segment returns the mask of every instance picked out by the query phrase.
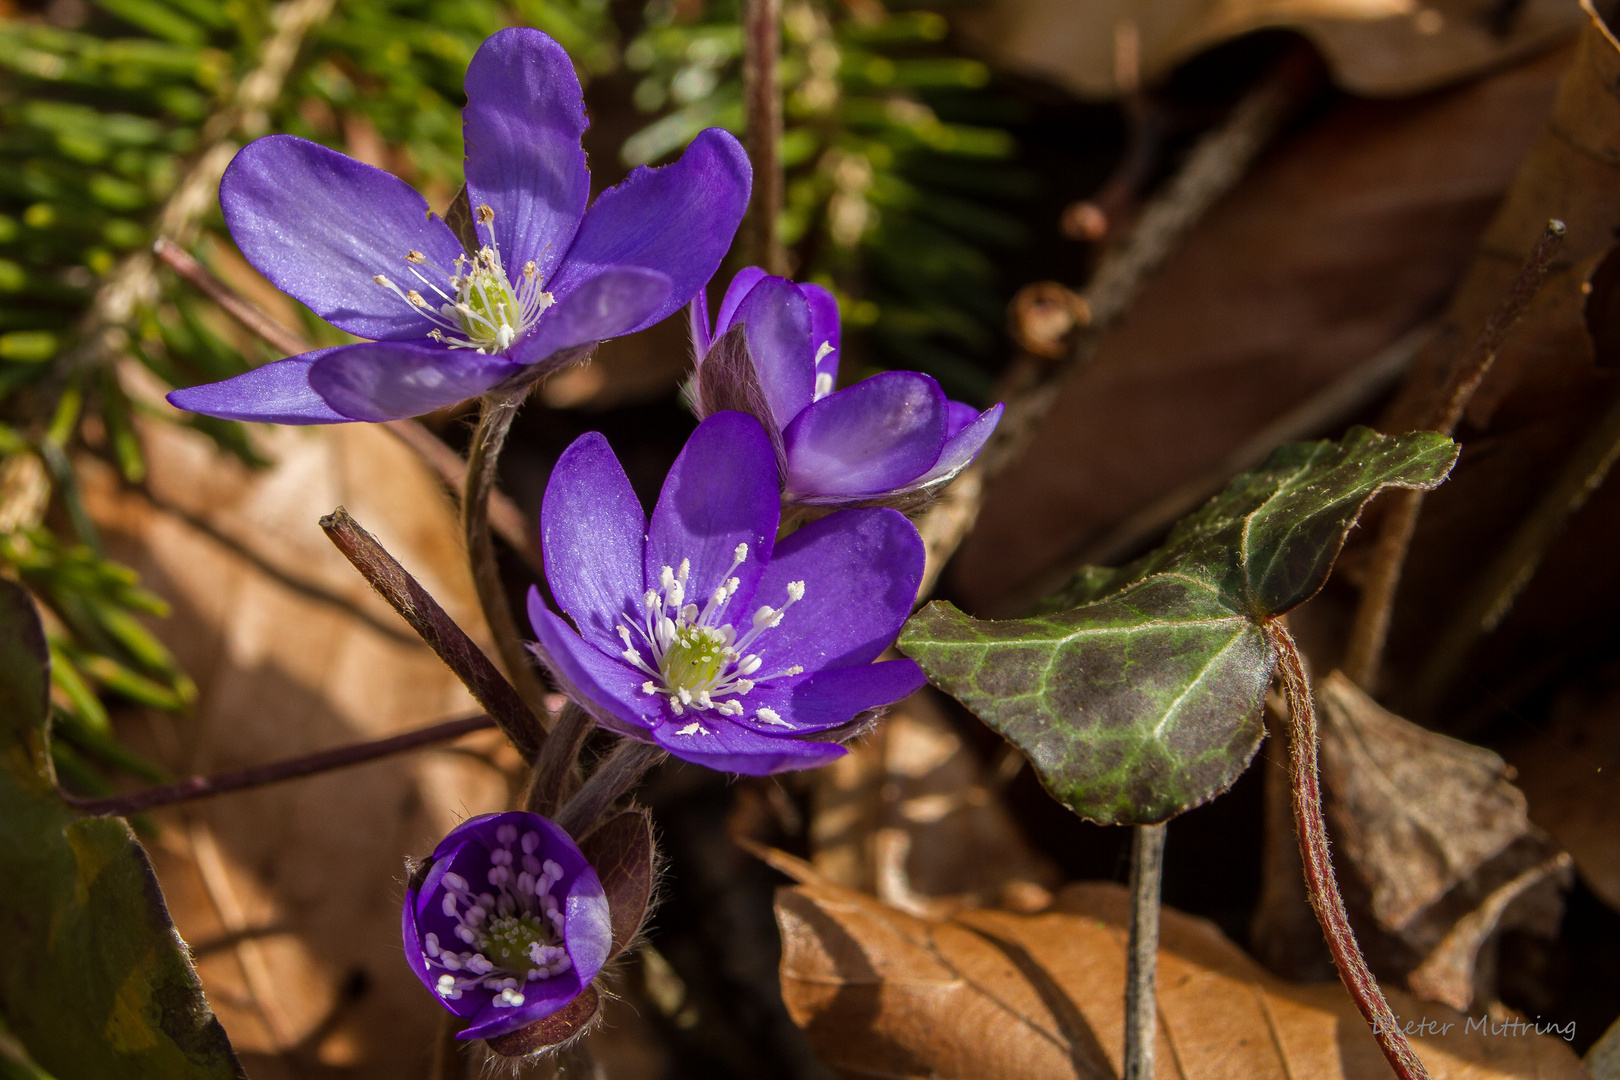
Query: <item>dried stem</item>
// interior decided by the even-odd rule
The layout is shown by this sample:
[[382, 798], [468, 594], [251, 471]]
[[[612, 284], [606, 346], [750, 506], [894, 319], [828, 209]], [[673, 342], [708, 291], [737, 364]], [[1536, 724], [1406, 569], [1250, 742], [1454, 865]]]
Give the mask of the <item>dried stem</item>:
[[511, 389], [498, 388], [482, 399], [480, 419], [471, 443], [462, 507], [462, 522], [468, 557], [477, 595], [508, 677], [531, 712], [538, 717], [546, 717], [543, 688], [519, 633], [506, 595], [492, 539], [488, 512], [491, 494], [495, 486], [499, 456], [514, 418], [528, 391], [528, 383]]
[[[211, 272], [181, 247], [165, 237], [156, 240], [153, 250], [159, 260], [209, 298], [245, 328], [276, 349], [292, 356], [310, 351], [314, 346], [301, 335], [272, 317]], [[466, 465], [460, 455], [416, 419], [384, 422], [381, 426], [415, 451], [458, 497], [465, 485]], [[491, 494], [489, 516], [492, 529], [514, 547], [537, 573], [544, 570], [525, 523], [524, 515], [510, 499], [497, 491]]]
[[582, 707], [570, 700], [564, 707], [535, 765], [524, 803], [525, 809], [549, 817], [555, 815], [570, 792], [566, 789], [574, 780], [578, 755], [594, 726], [594, 721]]
[[953, 499], [949, 493], [918, 522], [927, 547], [927, 562], [918, 597], [930, 594], [942, 569], [975, 525], [986, 485], [1021, 458], [1056, 398], [1059, 383], [1094, 357], [1106, 330], [1128, 309], [1151, 274], [1158, 269], [1203, 215], [1234, 186], [1291, 114], [1320, 82], [1320, 64], [1306, 48], [1289, 56], [1239, 103], [1225, 123], [1199, 142], [1176, 177], [1147, 206], [1128, 239], [1102, 262], [1086, 291], [1092, 321], [1077, 336], [1069, 355], [1060, 362], [1025, 372], [1020, 385], [1005, 394], [1007, 409], [997, 430], [977, 461], [954, 482], [959, 494]]
[[104, 798], [84, 798], [60, 792], [65, 803], [90, 816], [125, 816], [156, 808], [246, 790], [360, 765], [397, 754], [456, 739], [465, 734], [494, 726], [494, 720], [482, 714], [438, 724], [387, 738], [356, 743], [326, 751], [204, 777], [198, 775], [177, 783]]
[[[1400, 490], [1391, 495], [1349, 636], [1342, 669], [1349, 678], [1370, 692], [1375, 690], [1401, 574], [1425, 495], [1422, 491]], [[1473, 345], [1453, 363], [1424, 428], [1452, 435], [1471, 397], [1493, 365], [1500, 348], [1545, 279], [1555, 257], [1562, 248], [1566, 230], [1562, 221], [1552, 219], [1506, 293], [1497, 301]]]
[[664, 757], [665, 751], [656, 745], [626, 738], [602, 761], [580, 789], [557, 814], [555, 822], [577, 840], [581, 840], [594, 828], [604, 811], [639, 781], [644, 774]]
[[753, 188], [749, 216], [749, 252], [754, 263], [775, 275], [787, 274], [786, 255], [777, 239], [776, 222], [782, 207], [784, 182], [780, 157], [782, 114], [778, 72], [780, 49], [781, 0], [744, 0], [743, 13], [745, 51], [743, 77], [746, 106], [746, 147], [753, 170]]
[[374, 588], [409, 624], [471, 692], [472, 696], [489, 714], [526, 761], [534, 762], [545, 740], [544, 727], [488, 658], [427, 592], [344, 508], [340, 507], [319, 522], [325, 533]]
[[465, 1043], [460, 1042], [456, 1037], [464, 1027], [466, 1020], [447, 1012], [441, 1015], [434, 1044], [430, 1075], [431, 1080], [465, 1080], [466, 1074]]
[[1318, 767], [1318, 733], [1312, 693], [1301, 656], [1289, 632], [1279, 620], [1266, 623], [1267, 638], [1275, 649], [1290, 715], [1290, 744], [1293, 772], [1293, 806], [1308, 893], [1344, 985], [1372, 1031], [1386, 1059], [1401, 1080], [1428, 1080], [1429, 1075], [1407, 1040], [1365, 960], [1351, 928], [1333, 870], [1321, 800]]
[[1161, 824], [1133, 826], [1129, 885], [1131, 898], [1125, 1013], [1124, 1067], [1122, 1080], [1152, 1080], [1154, 1073], [1154, 1044], [1157, 1018], [1156, 999], [1156, 972], [1159, 941], [1163, 861], [1167, 825]]

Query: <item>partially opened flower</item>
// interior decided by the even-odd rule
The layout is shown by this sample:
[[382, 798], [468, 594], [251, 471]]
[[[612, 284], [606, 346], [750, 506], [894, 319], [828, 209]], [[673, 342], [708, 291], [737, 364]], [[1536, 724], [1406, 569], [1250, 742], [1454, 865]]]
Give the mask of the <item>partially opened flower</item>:
[[933, 378], [916, 372], [886, 371], [836, 391], [840, 319], [835, 299], [820, 286], [794, 283], [751, 267], [738, 273], [728, 288], [711, 330], [705, 295], [700, 290], [691, 302], [691, 327], [698, 364], [690, 395], [700, 418], [722, 409], [740, 409], [754, 415], [768, 430], [780, 456], [786, 498], [798, 503], [832, 505], [878, 502], [910, 507], [938, 492], [976, 457], [993, 431], [1004, 408], [999, 404], [984, 412], [947, 398]]
[[543, 500], [541, 526], [547, 581], [572, 627], [530, 592], [529, 609], [544, 661], [603, 726], [718, 770], [759, 775], [819, 765], [845, 752], [837, 743], [804, 738], [845, 726], [865, 712], [891, 703], [924, 685], [923, 673], [910, 659], [871, 663], [891, 644], [910, 611], [923, 568], [923, 546], [914, 526], [895, 510], [877, 508], [845, 510], [823, 517], [775, 544], [780, 504], [775, 453], [763, 427], [748, 415], [727, 411], [704, 419], [676, 460], [648, 523], [615, 456], [599, 433], [583, 435], [564, 452], [554, 469]]
[[563, 48], [538, 30], [504, 30], [485, 41], [467, 69], [464, 120], [466, 187], [476, 244], [470, 251], [414, 190], [390, 174], [303, 139], [281, 134], [256, 140], [235, 156], [220, 183], [221, 208], [234, 239], [248, 261], [277, 286], [335, 325], [368, 341], [294, 356], [222, 382], [174, 392], [169, 401], [182, 408], [220, 417], [298, 424], [388, 420], [415, 415], [477, 396], [514, 377], [531, 378], [577, 358], [583, 346], [650, 326], [680, 308], [713, 274], [731, 241], [749, 197], [750, 169], [740, 144], [718, 128], [701, 133], [677, 163], [658, 170], [638, 169], [588, 207], [589, 175], [580, 139], [587, 125], [578, 79]]
[[406, 893], [402, 921], [405, 955], [415, 974], [449, 1011], [469, 1021], [459, 1039], [492, 1039], [519, 1030], [558, 1012], [582, 993], [606, 963], [612, 942], [609, 906], [597, 874], [568, 834], [543, 816], [520, 811], [485, 815], [465, 821], [446, 836]]

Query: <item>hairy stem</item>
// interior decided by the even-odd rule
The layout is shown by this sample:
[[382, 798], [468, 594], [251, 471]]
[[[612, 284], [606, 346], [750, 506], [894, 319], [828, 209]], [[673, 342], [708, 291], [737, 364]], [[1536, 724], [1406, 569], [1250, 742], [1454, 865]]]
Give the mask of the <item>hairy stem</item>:
[[1309, 897], [1344, 985], [1372, 1031], [1386, 1059], [1400, 1080], [1428, 1080], [1429, 1075], [1406, 1038], [1365, 960], [1351, 928], [1333, 870], [1321, 799], [1318, 766], [1318, 733], [1312, 692], [1300, 653], [1285, 626], [1276, 620], [1266, 623], [1267, 638], [1275, 649], [1290, 715], [1293, 808]]
[[568, 788], [574, 781], [578, 755], [594, 726], [594, 721], [586, 711], [572, 700], [564, 706], [535, 765], [524, 801], [524, 809], [550, 818], [557, 813], [569, 792]]
[[430, 1075], [431, 1080], [466, 1080], [466, 1060], [463, 1054], [465, 1045], [456, 1038], [467, 1021], [447, 1011], [440, 1018], [434, 1043]]
[[544, 690], [517, 629], [502, 581], [490, 529], [489, 512], [490, 496], [495, 487], [499, 456], [517, 411], [527, 394], [526, 385], [515, 389], [493, 392], [482, 400], [480, 417], [470, 448], [462, 508], [462, 522], [466, 546], [477, 595], [508, 678], [532, 713], [545, 718]]
[[[1351, 628], [1342, 669], [1354, 682], [1371, 692], [1375, 690], [1404, 562], [1425, 496], [1421, 491], [1402, 490], [1392, 493]], [[1471, 347], [1453, 362], [1424, 427], [1452, 435], [1473, 395], [1489, 371], [1507, 337], [1543, 283], [1556, 256], [1562, 249], [1566, 230], [1562, 221], [1552, 219], [1511, 285], [1495, 305]]]
[[126, 816], [155, 808], [273, 784], [355, 766], [457, 738], [465, 734], [495, 726], [490, 716], [482, 714], [438, 724], [387, 738], [356, 743], [334, 749], [209, 776], [195, 776], [177, 783], [104, 798], [83, 798], [59, 791], [65, 803], [89, 816]]
[[535, 760], [545, 741], [544, 728], [491, 661], [428, 593], [344, 508], [340, 507], [319, 522], [329, 538], [381, 596], [396, 610], [469, 690], [527, 762]]
[[1161, 824], [1133, 826], [1129, 886], [1131, 897], [1131, 908], [1125, 1004], [1125, 1031], [1123, 1080], [1153, 1080], [1154, 1043], [1157, 1017], [1156, 1000], [1156, 974], [1160, 929], [1160, 904], [1164, 851], [1167, 827]]
[[752, 261], [772, 274], [787, 275], [786, 255], [777, 239], [776, 222], [782, 207], [784, 183], [779, 151], [782, 132], [782, 115], [778, 73], [780, 49], [781, 0], [744, 0], [743, 13], [745, 51], [743, 77], [746, 106], [746, 148], [753, 170], [753, 188], [749, 216], [749, 250]]
[[602, 761], [580, 789], [557, 814], [555, 822], [577, 840], [581, 840], [594, 828], [602, 814], [637, 783], [644, 774], [665, 756], [665, 751], [656, 745], [626, 738]]

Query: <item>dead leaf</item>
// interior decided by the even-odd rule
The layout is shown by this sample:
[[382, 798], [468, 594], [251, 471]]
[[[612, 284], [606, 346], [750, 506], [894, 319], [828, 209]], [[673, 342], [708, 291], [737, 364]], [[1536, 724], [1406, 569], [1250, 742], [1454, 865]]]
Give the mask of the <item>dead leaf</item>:
[[871, 735], [851, 747], [851, 753], [813, 775], [811, 841], [813, 866], [830, 881], [874, 895], [891, 905], [916, 914], [940, 913], [955, 907], [988, 905], [1028, 911], [1044, 907], [1057, 880], [1057, 869], [1031, 847], [988, 783], [976, 754], [955, 733], [930, 690], [924, 689], [895, 706]]
[[1344, 102], [1264, 157], [1250, 177], [1215, 208], [1145, 288], [1130, 313], [1106, 335], [1094, 362], [1068, 379], [1021, 467], [999, 477], [988, 493], [979, 522], [946, 573], [965, 608], [989, 617], [1012, 614], [1072, 569], [1072, 561], [1117, 522], [1204, 471], [1258, 432], [1429, 320], [1452, 293], [1478, 238], [1546, 117], [1565, 59], [1541, 58], [1456, 90], [1401, 102]]
[[[1337, 670], [1318, 685], [1322, 777], [1327, 816], [1340, 861], [1351, 868], [1367, 894], [1365, 907], [1380, 931], [1397, 938], [1410, 954], [1387, 959], [1385, 966], [1402, 967], [1413, 992], [1464, 1010], [1477, 1000], [1494, 1000], [1490, 965], [1481, 973], [1478, 956], [1498, 931], [1514, 926], [1555, 938], [1562, 913], [1561, 889], [1569, 884], [1569, 858], [1527, 817], [1525, 796], [1509, 782], [1510, 767], [1493, 751], [1432, 732], [1385, 710]], [[1386, 951], [1366, 939], [1363, 946], [1375, 957]]]
[[[1031, 915], [984, 910], [964, 911], [946, 920], [924, 920], [829, 883], [811, 883], [779, 890], [777, 908], [784, 946], [781, 970], [785, 1000], [823, 1059], [847, 1077], [1045, 1080], [1049, 1078], [1113, 1078], [1121, 1068], [1128, 898], [1122, 886], [1098, 883], [1069, 886], [1049, 912]], [[1156, 1076], [1205, 1080], [1381, 1080], [1390, 1073], [1371, 1035], [1341, 986], [1293, 986], [1263, 972], [1210, 923], [1166, 909], [1163, 914]], [[1434, 1080], [1497, 1080], [1509, 1077], [1585, 1080], [1579, 1061], [1562, 1041], [1550, 1036], [1493, 1034], [1450, 1009], [1391, 992], [1391, 1005], [1403, 1021], [1433, 1024], [1413, 1041]]]
[[[174, 609], [153, 627], [200, 686], [197, 708], [181, 720], [154, 713], [126, 718], [121, 731], [140, 750], [180, 775], [244, 766], [398, 732], [478, 710], [462, 687], [325, 539], [316, 519], [345, 503], [475, 637], [483, 632], [452, 511], [436, 479], [405, 447], [376, 427], [255, 428], [252, 435], [275, 466], [255, 473], [179, 424], [143, 422], [139, 428], [150, 470], [145, 490], [122, 487], [111, 467], [91, 457], [78, 463], [86, 502], [112, 556], [132, 566]], [[397, 922], [405, 857], [426, 853], [457, 820], [509, 804], [498, 736], [484, 732], [452, 747], [162, 812], [154, 859], [176, 924], [197, 952], [200, 976], [249, 1072], [260, 1080], [327, 1076], [394, 1078], [419, 1073], [430, 1055], [441, 1011], [402, 963]]]

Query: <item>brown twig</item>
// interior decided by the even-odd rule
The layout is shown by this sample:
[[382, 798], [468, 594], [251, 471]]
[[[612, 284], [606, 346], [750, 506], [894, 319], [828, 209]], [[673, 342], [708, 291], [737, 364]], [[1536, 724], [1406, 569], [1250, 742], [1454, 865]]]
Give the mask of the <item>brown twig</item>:
[[89, 816], [126, 816], [159, 807], [260, 787], [372, 762], [386, 757], [454, 739], [465, 734], [494, 726], [494, 721], [485, 714], [440, 723], [396, 736], [352, 744], [321, 752], [207, 776], [195, 776], [177, 783], [104, 798], [85, 798], [59, 792], [67, 804]]
[[1125, 1031], [1123, 1080], [1152, 1080], [1154, 1073], [1154, 1042], [1157, 1025], [1156, 984], [1157, 957], [1160, 935], [1160, 904], [1167, 825], [1161, 824], [1133, 826], [1129, 886], [1131, 901], [1125, 1006]]
[[533, 763], [545, 741], [544, 727], [490, 660], [427, 592], [344, 508], [340, 507], [319, 522], [330, 539], [374, 588], [439, 656], [489, 714], [525, 760]]
[[1320, 64], [1308, 49], [1291, 54], [1238, 104], [1224, 124], [1199, 142], [1178, 174], [1147, 206], [1128, 239], [1102, 262], [1085, 293], [1092, 321], [1078, 333], [1067, 357], [1025, 376], [1022, 385], [1007, 393], [1004, 417], [980, 457], [955, 481], [956, 497], [949, 493], [919, 521], [928, 557], [918, 599], [930, 594], [942, 568], [975, 525], [986, 483], [1004, 472], [1023, 455], [1055, 399], [1060, 382], [1093, 359], [1105, 333], [1129, 307], [1145, 283], [1211, 207], [1234, 186], [1296, 108], [1320, 82]]
[[743, 80], [746, 109], [746, 149], [753, 168], [752, 200], [749, 210], [749, 253], [754, 263], [773, 274], [787, 274], [786, 255], [777, 239], [776, 222], [782, 207], [784, 185], [780, 155], [782, 115], [779, 74], [781, 0], [743, 0], [744, 57]]
[[1334, 874], [1322, 806], [1318, 766], [1318, 733], [1312, 693], [1301, 655], [1286, 627], [1275, 619], [1266, 624], [1267, 637], [1276, 653], [1290, 715], [1290, 745], [1293, 775], [1292, 791], [1295, 822], [1310, 899], [1345, 987], [1371, 1029], [1386, 1059], [1401, 1080], [1428, 1080], [1429, 1075], [1407, 1039], [1364, 958], [1352, 930]]
[[[1349, 636], [1342, 670], [1351, 680], [1372, 693], [1375, 689], [1404, 562], [1424, 499], [1422, 491], [1402, 490], [1393, 493], [1381, 526]], [[1502, 345], [1540, 287], [1563, 244], [1566, 229], [1563, 223], [1552, 219], [1507, 292], [1497, 301], [1473, 345], [1453, 363], [1424, 427], [1448, 435], [1452, 434], [1473, 394], [1491, 368]]]
[[[152, 247], [158, 259], [207, 297], [248, 330], [279, 351], [292, 355], [310, 351], [314, 346], [301, 335], [278, 321], [217, 277], [179, 245], [161, 236]], [[416, 419], [384, 422], [381, 426], [416, 452], [458, 497], [465, 483], [466, 465], [461, 456]], [[538, 574], [544, 570], [522, 513], [512, 501], [498, 491], [491, 494], [489, 515], [491, 528], [521, 554]]]
[[665, 756], [665, 751], [656, 745], [625, 738], [600, 763], [579, 790], [556, 815], [554, 821], [577, 841], [582, 840], [595, 826], [601, 816], [651, 768]]

